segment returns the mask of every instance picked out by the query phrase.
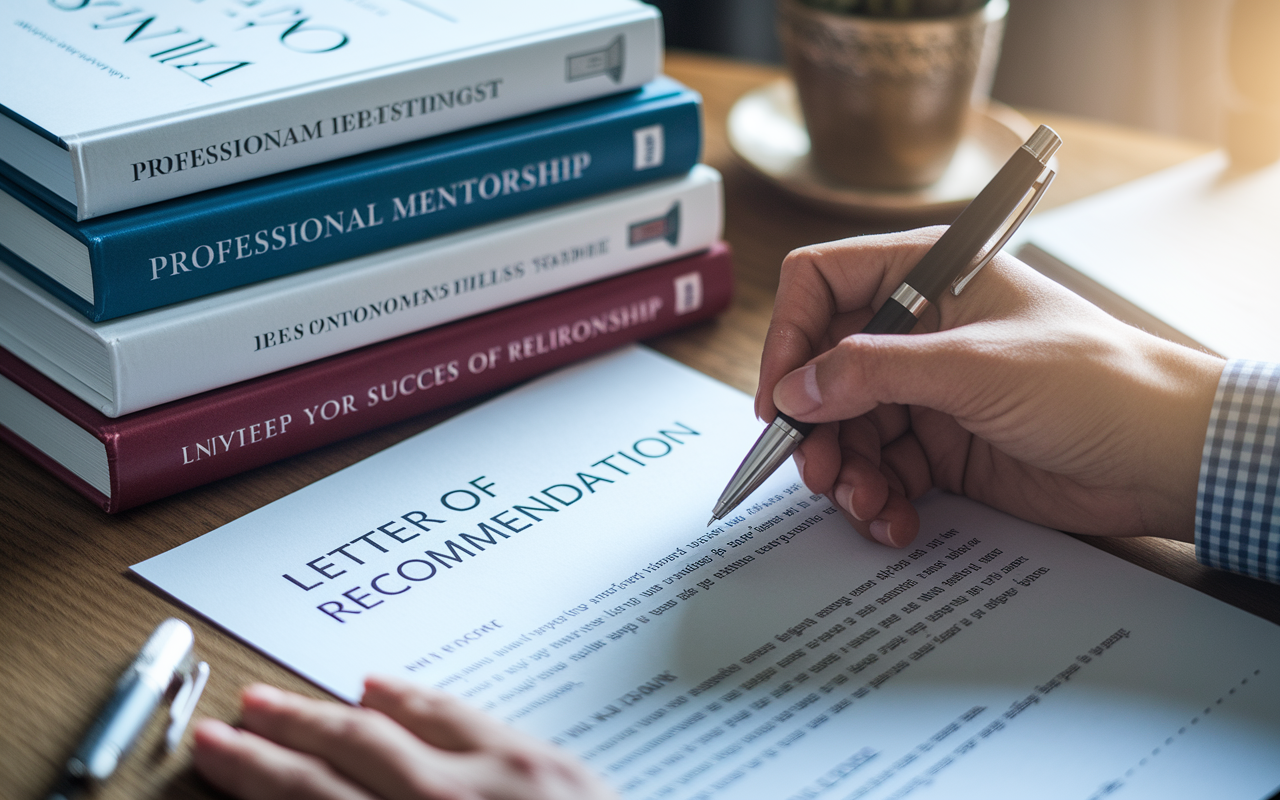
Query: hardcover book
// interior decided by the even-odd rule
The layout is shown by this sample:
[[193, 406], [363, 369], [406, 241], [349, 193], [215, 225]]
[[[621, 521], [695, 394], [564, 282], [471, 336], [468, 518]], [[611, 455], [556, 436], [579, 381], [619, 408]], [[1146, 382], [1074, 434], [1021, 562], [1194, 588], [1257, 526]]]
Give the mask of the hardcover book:
[[564, 364], [634, 340], [648, 338], [712, 317], [728, 306], [732, 285], [732, 267], [727, 246], [718, 243], [709, 251], [372, 346], [116, 419], [107, 418], [8, 352], [0, 349], [0, 436], [110, 514], [510, 385]]
[[63, 0], [13, 0], [0, 17], [0, 125], [0, 153], [56, 206], [80, 220], [249, 179], [637, 87], [660, 72], [662, 40], [659, 12], [636, 0], [431, 0], [427, 2], [360, 2], [311, 0], [287, 6], [234, 0], [139, 5]]
[[669, 78], [659, 78], [639, 90], [313, 166], [77, 223], [3, 176], [19, 177], [0, 162], [0, 255], [34, 281], [94, 321], [102, 321], [330, 263], [581, 198], [686, 173], [697, 162], [701, 138], [698, 95]]
[[704, 250], [720, 238], [722, 218], [721, 181], [716, 170], [699, 164], [685, 176], [546, 210], [107, 322], [92, 324], [0, 261], [0, 344], [106, 415], [114, 417], [480, 313]]

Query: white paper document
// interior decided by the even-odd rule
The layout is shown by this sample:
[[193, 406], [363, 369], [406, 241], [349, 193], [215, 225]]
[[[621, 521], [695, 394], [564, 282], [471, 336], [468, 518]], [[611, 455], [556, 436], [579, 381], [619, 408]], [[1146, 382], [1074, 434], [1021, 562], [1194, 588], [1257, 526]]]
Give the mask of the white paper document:
[[[1280, 174], [1280, 163], [1250, 172], [1234, 172], [1224, 153], [1217, 151], [1031, 218], [1008, 251], [1025, 242], [1032, 247], [1019, 251], [1020, 257], [1122, 319], [1167, 336], [1147, 315], [1171, 327], [1184, 337], [1227, 357], [1280, 361], [1280, 330], [1273, 302], [1280, 290], [1280, 252], [1275, 245]], [[1060, 263], [1042, 265], [1041, 252]], [[1061, 275], [1061, 266], [1078, 274]]]
[[518, 727], [559, 742], [605, 776], [626, 798], [1207, 798], [1264, 798], [1280, 786], [1280, 628], [1067, 537], [953, 496], [931, 495], [919, 503], [923, 528], [913, 547], [896, 551], [864, 540], [787, 466], [723, 523], [704, 527], [711, 504], [761, 429], [746, 396], [645, 349], [628, 349], [534, 382], [134, 568], [139, 575], [248, 643], [350, 701], [358, 699], [362, 677], [378, 672], [444, 688]]

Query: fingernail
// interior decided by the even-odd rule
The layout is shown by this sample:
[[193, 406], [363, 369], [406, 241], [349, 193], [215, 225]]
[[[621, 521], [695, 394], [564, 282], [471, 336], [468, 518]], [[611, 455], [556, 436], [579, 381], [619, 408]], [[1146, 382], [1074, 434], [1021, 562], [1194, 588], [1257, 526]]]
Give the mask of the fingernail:
[[798, 450], [793, 453], [793, 458], [802, 481], [804, 478], [804, 469], [805, 459], [803, 453]]
[[407, 688], [407, 684], [402, 680], [385, 675], [372, 674], [365, 677], [364, 684], [366, 691], [371, 690], [386, 693], [394, 693], [402, 691]]
[[887, 520], [878, 519], [871, 522], [869, 528], [872, 537], [878, 542], [890, 547], [895, 546], [890, 535], [890, 524]]
[[783, 412], [793, 416], [806, 414], [821, 407], [822, 401], [816, 377], [816, 364], [811, 364], [785, 375], [775, 389], [775, 403]]
[[239, 730], [217, 719], [207, 718], [198, 721], [195, 726], [195, 734], [197, 742], [203, 741], [207, 743], [222, 744], [229, 743], [239, 736]]
[[243, 689], [242, 700], [246, 703], [250, 702], [262, 707], [272, 707], [280, 705], [284, 698], [284, 692], [272, 686], [264, 684], [253, 684]]
[[847, 484], [839, 484], [834, 491], [835, 498], [840, 507], [855, 517], [855, 519], [861, 519], [854, 511], [852, 501], [854, 490], [852, 486]]

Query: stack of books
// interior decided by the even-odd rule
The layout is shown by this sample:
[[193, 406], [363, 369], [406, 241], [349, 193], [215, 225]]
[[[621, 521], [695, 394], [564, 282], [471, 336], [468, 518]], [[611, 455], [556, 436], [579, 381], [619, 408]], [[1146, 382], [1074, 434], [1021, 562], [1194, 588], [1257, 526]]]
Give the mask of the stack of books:
[[609, 348], [708, 318], [728, 306], [733, 273], [721, 236], [723, 209], [719, 174], [700, 164], [700, 100], [695, 93], [661, 74], [661, 21], [656, 9], [633, 0], [442, 0], [394, 4], [309, 0], [305, 9], [213, 0], [157, 12], [88, 3], [29, 3], [0, 13], [0, 74], [37, 76], [0, 85], [0, 436], [111, 513], [505, 386]]

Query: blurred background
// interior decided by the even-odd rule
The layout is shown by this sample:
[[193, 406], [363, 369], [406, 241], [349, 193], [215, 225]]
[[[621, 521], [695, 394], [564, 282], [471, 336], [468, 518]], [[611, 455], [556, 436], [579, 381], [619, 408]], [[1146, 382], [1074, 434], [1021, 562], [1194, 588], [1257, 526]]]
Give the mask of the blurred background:
[[[992, 97], [1005, 103], [1074, 114], [1222, 144], [1225, 140], [1227, 111], [1233, 92], [1229, 78], [1228, 46], [1232, 0], [1011, 0], [1003, 48]], [[749, 60], [782, 64], [774, 22], [774, 0], [649, 0], [663, 11], [669, 47], [712, 52]], [[1270, 63], [1250, 65], [1249, 69], [1270, 82], [1261, 91], [1275, 93], [1280, 80], [1280, 39], [1273, 24], [1269, 29], [1251, 22], [1244, 32], [1265, 37], [1260, 47], [1246, 43], [1251, 49], [1271, 52]], [[1238, 0], [1254, 15], [1274, 20], [1280, 12], [1280, 0]]]

